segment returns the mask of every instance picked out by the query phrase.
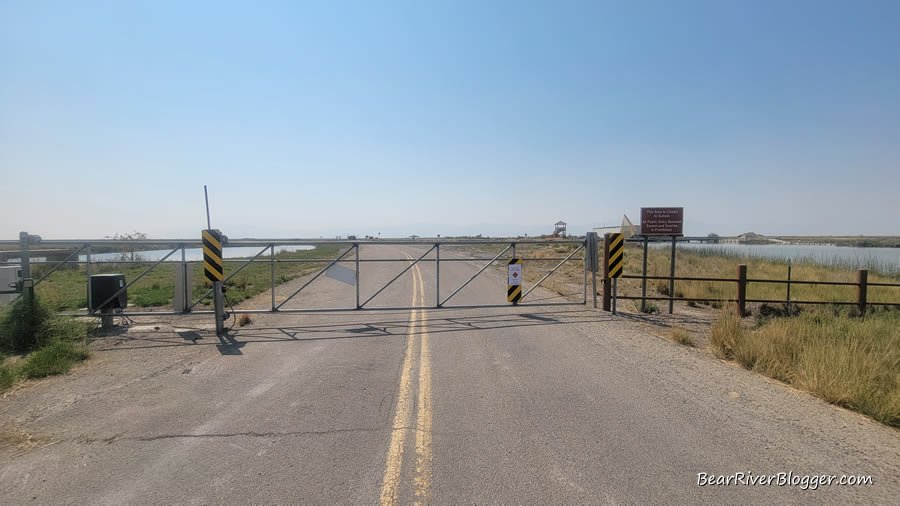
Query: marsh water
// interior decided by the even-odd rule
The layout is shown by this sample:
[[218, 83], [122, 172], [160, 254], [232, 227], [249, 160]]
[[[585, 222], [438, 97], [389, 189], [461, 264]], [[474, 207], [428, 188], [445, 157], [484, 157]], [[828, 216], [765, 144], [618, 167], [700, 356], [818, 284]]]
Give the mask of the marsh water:
[[[734, 257], [745, 257], [762, 258], [779, 261], [805, 262], [850, 269], [868, 269], [887, 274], [900, 274], [900, 248], [856, 247], [825, 245], [800, 245], [778, 244], [753, 245], [745, 244], [724, 244], [678, 243], [678, 249], [695, 251], [702, 254], [718, 255]], [[656, 243], [654, 247], [668, 247], [668, 245]]]
[[[252, 257], [258, 253], [264, 248], [261, 247], [225, 247], [222, 255], [227, 259]], [[158, 250], [136, 251], [134, 256], [142, 261], [156, 261], [166, 256], [171, 250], [168, 249], [164, 250]], [[93, 262], [125, 260], [121, 255], [126, 254], [130, 257], [130, 252], [128, 253], [108, 253], [92, 254], [91, 258]], [[203, 259], [202, 249], [198, 248], [187, 248], [185, 251], [185, 257], [186, 261], [199, 261]], [[314, 248], [314, 246], [301, 245], [297, 246], [294, 245], [290, 246], [275, 246], [276, 253], [284, 251], [294, 251], [309, 250]], [[177, 251], [166, 259], [166, 261], [181, 261], [181, 252]], [[86, 255], [79, 255], [79, 261], [86, 262]], [[262, 257], [268, 258], [269, 252], [263, 253]]]

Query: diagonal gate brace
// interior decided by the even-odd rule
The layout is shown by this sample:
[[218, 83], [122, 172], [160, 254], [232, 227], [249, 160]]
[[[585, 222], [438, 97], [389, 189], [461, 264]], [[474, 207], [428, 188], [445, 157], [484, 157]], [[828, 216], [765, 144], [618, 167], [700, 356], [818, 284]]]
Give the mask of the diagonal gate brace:
[[433, 246], [424, 253], [412, 262], [404, 269], [397, 275], [383, 286], [371, 296], [364, 302], [358, 306], [358, 310], [364, 307], [364, 306], [378, 295], [410, 269], [431, 252], [437, 246]]

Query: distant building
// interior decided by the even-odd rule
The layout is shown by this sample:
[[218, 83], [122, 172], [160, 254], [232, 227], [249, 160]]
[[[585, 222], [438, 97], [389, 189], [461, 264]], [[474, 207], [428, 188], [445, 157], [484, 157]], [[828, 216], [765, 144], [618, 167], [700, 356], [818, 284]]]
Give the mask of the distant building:
[[766, 244], [772, 242], [768, 238], [763, 235], [757, 233], [751, 232], [747, 232], [737, 236], [738, 243], [745, 244]]
[[554, 228], [553, 237], [566, 237], [567, 233], [566, 229], [567, 225], [564, 221], [559, 221], [554, 224]]

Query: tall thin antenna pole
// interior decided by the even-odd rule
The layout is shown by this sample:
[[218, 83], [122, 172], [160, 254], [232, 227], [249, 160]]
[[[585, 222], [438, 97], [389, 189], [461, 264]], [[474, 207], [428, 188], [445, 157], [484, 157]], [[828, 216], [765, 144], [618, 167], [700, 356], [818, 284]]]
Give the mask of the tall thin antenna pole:
[[211, 229], [211, 224], [209, 210], [208, 198], [207, 187], [208, 186], [204, 185], [204, 190], [205, 202], [207, 219], [208, 229]]

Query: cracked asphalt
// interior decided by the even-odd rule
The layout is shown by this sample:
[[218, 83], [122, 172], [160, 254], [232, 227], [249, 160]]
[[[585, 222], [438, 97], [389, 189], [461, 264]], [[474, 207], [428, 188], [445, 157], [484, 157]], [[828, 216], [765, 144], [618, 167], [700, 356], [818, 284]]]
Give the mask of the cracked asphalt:
[[[0, 399], [0, 503], [307, 503], [311, 504], [436, 503], [894, 503], [900, 495], [900, 438], [897, 431], [691, 349], [657, 338], [636, 322], [578, 306], [533, 307], [256, 315], [251, 325], [237, 329], [223, 342], [210, 333], [210, 318], [140, 319], [134, 327], [96, 341], [92, 359], [65, 376], [24, 384]], [[697, 486], [697, 473], [765, 475], [791, 471], [795, 474], [872, 475], [872, 486], [797, 487]], [[436, 292], [433, 262], [409, 271], [373, 301], [374, 305], [408, 306], [414, 299], [432, 305]], [[353, 304], [355, 288], [323, 277], [285, 307], [333, 307]], [[451, 300], [455, 304], [504, 303], [505, 279], [490, 268]], [[364, 262], [360, 290], [364, 300], [407, 264]], [[440, 290], [445, 297], [478, 270], [475, 262], [442, 263]], [[424, 250], [383, 246], [362, 248], [363, 259], [417, 257]], [[528, 299], [560, 302], [560, 297], [537, 289]], [[279, 299], [303, 284], [301, 278], [277, 289]], [[243, 309], [265, 306], [268, 293], [243, 305]]]

